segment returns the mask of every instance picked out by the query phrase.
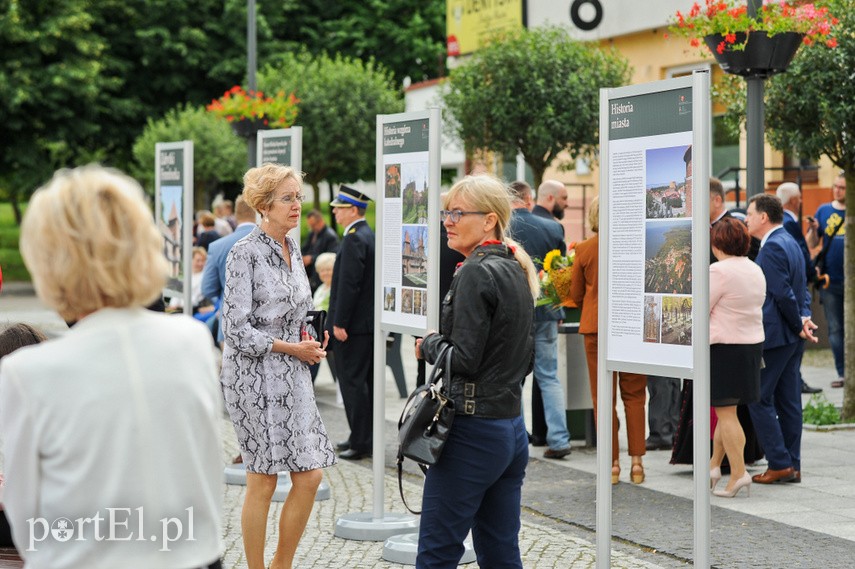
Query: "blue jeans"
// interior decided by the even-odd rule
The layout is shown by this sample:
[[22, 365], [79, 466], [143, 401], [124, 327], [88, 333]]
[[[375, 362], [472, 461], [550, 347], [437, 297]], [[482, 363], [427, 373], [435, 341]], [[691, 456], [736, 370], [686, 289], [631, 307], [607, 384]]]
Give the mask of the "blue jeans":
[[557, 348], [558, 336], [557, 320], [534, 321], [534, 378], [540, 388], [543, 402], [545, 420], [547, 425], [547, 444], [549, 448], [556, 450], [567, 448], [570, 444], [570, 436], [567, 428], [564, 391], [557, 375], [557, 362], [558, 352]]
[[840, 378], [845, 377], [844, 354], [844, 292], [843, 283], [831, 283], [827, 289], [820, 289], [820, 296], [823, 305], [828, 327], [828, 333], [837, 373]]
[[463, 542], [471, 528], [479, 567], [501, 569], [522, 569], [518, 538], [521, 524], [521, 489], [529, 456], [526, 429], [521, 416], [510, 419], [491, 419], [457, 415], [439, 461], [427, 471], [424, 488], [416, 565], [417, 569], [455, 569], [464, 552]]

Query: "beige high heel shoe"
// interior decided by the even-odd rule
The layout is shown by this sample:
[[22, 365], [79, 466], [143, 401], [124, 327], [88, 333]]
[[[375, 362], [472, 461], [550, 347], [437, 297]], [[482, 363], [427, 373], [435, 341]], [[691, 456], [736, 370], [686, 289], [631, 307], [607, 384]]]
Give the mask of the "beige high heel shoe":
[[613, 486], [619, 483], [619, 478], [621, 470], [619, 464], [620, 463], [613, 463], [611, 475], [611, 482]]
[[645, 478], [645, 474], [643, 464], [639, 463], [634, 463], [636, 464], [632, 464], [631, 469], [630, 477], [633, 484], [640, 484], [644, 482]]
[[720, 467], [717, 467], [710, 469], [710, 490], [715, 492], [715, 489], [722, 476], [721, 473]]
[[732, 498], [736, 496], [739, 491], [744, 487], [746, 490], [747, 497], [750, 497], [750, 489], [752, 482], [752, 476], [747, 472], [735, 482], [732, 491], [722, 490], [717, 490], [713, 492], [714, 495], [720, 497]]

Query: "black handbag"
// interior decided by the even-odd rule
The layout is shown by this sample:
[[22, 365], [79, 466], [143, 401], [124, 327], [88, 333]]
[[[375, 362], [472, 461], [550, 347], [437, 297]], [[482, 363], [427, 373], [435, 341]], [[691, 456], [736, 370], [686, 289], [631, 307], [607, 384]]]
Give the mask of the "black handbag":
[[317, 341], [323, 343], [324, 339], [324, 332], [326, 321], [327, 312], [324, 310], [308, 310], [304, 322], [304, 331]]
[[418, 514], [422, 513], [409, 508], [403, 494], [402, 481], [403, 459], [408, 458], [416, 462], [425, 474], [428, 467], [437, 463], [451, 429], [455, 413], [454, 401], [447, 396], [443, 379], [451, 380], [451, 366], [452, 348], [451, 344], [446, 344], [441, 351], [427, 383], [417, 388], [407, 400], [398, 423], [398, 440], [399, 444], [397, 460], [399, 491], [405, 506], [411, 513]]

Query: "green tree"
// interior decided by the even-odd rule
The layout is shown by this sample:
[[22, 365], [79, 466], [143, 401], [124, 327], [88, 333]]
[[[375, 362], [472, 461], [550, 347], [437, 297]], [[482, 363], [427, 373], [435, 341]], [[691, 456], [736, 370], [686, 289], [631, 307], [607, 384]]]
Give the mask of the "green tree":
[[376, 115], [402, 112], [404, 107], [400, 91], [395, 88], [390, 73], [371, 60], [365, 62], [340, 56], [332, 57], [324, 55], [313, 57], [306, 53], [296, 54], [285, 54], [274, 63], [265, 67], [258, 75], [258, 88], [267, 92], [283, 90], [287, 93], [294, 92], [300, 101], [296, 125], [303, 127], [303, 152], [302, 166], [305, 173], [305, 181], [313, 187], [315, 196], [315, 207], [320, 208], [320, 182], [327, 180], [332, 199], [332, 184], [363, 179], [373, 179], [375, 175], [376, 139]]
[[561, 28], [539, 28], [532, 30], [523, 30], [496, 39], [451, 73], [444, 99], [447, 121], [451, 129], [463, 142], [467, 156], [477, 150], [490, 150], [510, 157], [521, 153], [533, 172], [536, 184], [540, 184], [547, 167], [566, 150], [569, 160], [557, 165], [567, 168], [577, 157], [593, 155], [598, 140], [599, 118], [599, 88], [622, 86], [629, 79], [629, 68], [625, 59], [613, 52], [605, 52], [591, 44], [575, 41]]
[[365, 61], [374, 59], [392, 72], [398, 84], [406, 77], [419, 81], [442, 76], [445, 57], [445, 0], [366, 0], [359, 2], [329, 2], [325, 0], [285, 0], [282, 10], [284, 20], [285, 39], [291, 51], [307, 50], [314, 55], [335, 53]]
[[0, 107], [0, 184], [12, 205], [16, 222], [21, 223], [21, 205], [36, 187], [49, 178], [55, 169], [71, 162], [91, 161], [102, 157], [97, 147], [89, 144], [98, 133], [96, 106], [100, 94], [112, 81], [102, 74], [104, 67], [101, 58], [106, 48], [106, 42], [93, 31], [93, 19], [88, 10], [89, 2], [85, 0], [69, 0], [65, 2], [8, 0], [0, 3], [0, 97], [3, 103]]
[[[844, 228], [846, 232], [844, 274], [845, 281], [844, 304], [845, 346], [855, 346], [855, 278], [855, 245], [852, 238], [855, 221], [855, 83], [850, 79], [855, 65], [855, 0], [828, 0], [829, 11], [840, 19], [837, 37], [839, 44], [834, 50], [823, 46], [803, 46], [786, 73], [776, 76], [767, 83], [766, 127], [771, 145], [780, 150], [796, 150], [799, 155], [814, 159], [824, 155], [846, 173], [846, 219]], [[855, 421], [855, 381], [850, 379], [845, 386], [842, 416], [844, 421]], [[845, 354], [846, 377], [855, 377], [855, 349], [846, 349]]]
[[228, 123], [207, 112], [204, 108], [187, 106], [173, 109], [161, 119], [148, 121], [146, 128], [133, 145], [133, 155], [137, 163], [131, 172], [149, 191], [153, 193], [155, 173], [155, 143], [160, 142], [174, 142], [190, 139], [194, 144], [194, 206], [196, 210], [209, 207], [213, 197], [225, 181], [239, 183], [246, 168], [247, 144], [233, 133]]

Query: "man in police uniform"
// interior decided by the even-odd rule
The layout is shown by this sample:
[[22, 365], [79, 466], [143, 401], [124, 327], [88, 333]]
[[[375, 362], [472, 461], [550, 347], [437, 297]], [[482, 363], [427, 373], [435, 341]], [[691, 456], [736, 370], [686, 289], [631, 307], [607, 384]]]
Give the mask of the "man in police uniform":
[[339, 194], [330, 204], [338, 224], [346, 228], [334, 265], [329, 306], [328, 326], [335, 355], [335, 364], [346, 415], [351, 431], [349, 439], [338, 444], [339, 458], [356, 460], [371, 456], [372, 445], [373, 391], [374, 274], [375, 253], [374, 234], [364, 218], [369, 197], [352, 188], [342, 185]]

